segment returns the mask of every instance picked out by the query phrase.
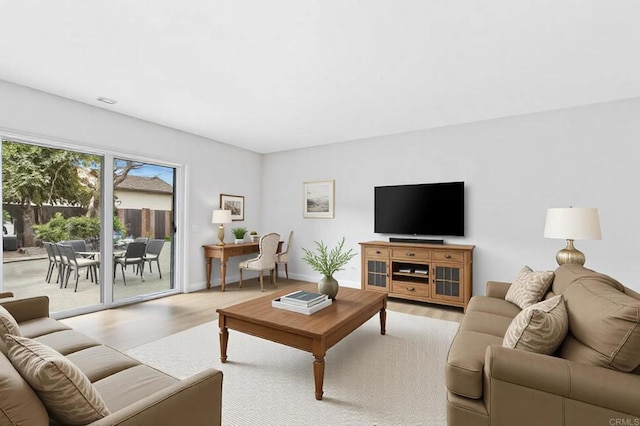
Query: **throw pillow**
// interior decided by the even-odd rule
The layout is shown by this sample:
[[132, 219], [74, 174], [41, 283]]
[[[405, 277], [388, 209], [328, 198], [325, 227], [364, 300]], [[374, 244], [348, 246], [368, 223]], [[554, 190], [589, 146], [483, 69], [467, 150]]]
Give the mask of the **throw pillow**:
[[21, 336], [21, 332], [17, 323], [11, 314], [2, 306], [0, 306], [0, 340], [5, 341], [5, 335], [9, 334], [12, 335]]
[[51, 417], [61, 423], [71, 425], [84, 425], [100, 419], [110, 414], [101, 397], [86, 376], [77, 367], [61, 354], [49, 347], [37, 341], [23, 337], [7, 335], [6, 340], [8, 351], [8, 357], [14, 366], [37, 393], [48, 411]]
[[562, 296], [558, 295], [524, 309], [513, 319], [506, 332], [503, 341], [503, 346], [514, 349], [518, 349], [547, 355], [554, 353], [564, 340], [569, 329], [568, 313]]
[[522, 309], [529, 307], [540, 301], [549, 288], [554, 278], [554, 271], [534, 271], [525, 265], [509, 288], [504, 299], [515, 304]]

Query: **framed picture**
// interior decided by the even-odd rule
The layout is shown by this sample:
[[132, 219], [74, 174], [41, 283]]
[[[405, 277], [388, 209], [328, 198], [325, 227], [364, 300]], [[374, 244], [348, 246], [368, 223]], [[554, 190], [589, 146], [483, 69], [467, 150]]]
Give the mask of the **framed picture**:
[[227, 194], [220, 194], [220, 209], [226, 210], [230, 210], [231, 212], [232, 221], [244, 221], [244, 196], [231, 195]]
[[334, 218], [334, 180], [327, 180], [325, 181], [307, 181], [303, 183], [303, 218]]

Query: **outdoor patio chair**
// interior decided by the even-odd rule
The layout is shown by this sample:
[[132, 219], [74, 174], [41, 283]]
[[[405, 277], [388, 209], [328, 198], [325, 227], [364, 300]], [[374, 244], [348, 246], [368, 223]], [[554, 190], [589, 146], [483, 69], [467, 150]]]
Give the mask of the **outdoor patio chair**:
[[61, 288], [64, 281], [64, 288], [67, 287], [69, 278], [72, 271], [74, 271], [76, 280], [75, 285], [74, 292], [77, 292], [77, 290], [79, 279], [79, 270], [86, 267], [91, 276], [91, 281], [98, 285], [98, 278], [97, 269], [100, 262], [95, 259], [80, 257], [78, 258], [72, 246], [67, 244], [58, 244], [57, 246], [62, 260], [64, 273], [61, 282]]
[[159, 263], [159, 256], [161, 252], [165, 242], [163, 239], [151, 239], [146, 246], [146, 252], [144, 256], [144, 261], [149, 263], [149, 272], [153, 273], [152, 272], [152, 262], [156, 261], [160, 279], [162, 279], [161, 271]]
[[50, 283], [51, 279], [54, 269], [58, 271], [56, 282], [57, 283], [59, 282], [61, 274], [62, 260], [60, 256], [59, 252], [57, 248], [54, 243], [48, 242], [44, 242], [43, 244], [46, 251], [48, 257], [49, 263], [47, 271], [46, 278], [47, 283]]
[[141, 242], [147, 244], [149, 242], [149, 238], [145, 237], [139, 237], [135, 238], [134, 242]]
[[121, 267], [124, 284], [126, 284], [125, 270], [127, 265], [135, 265], [134, 271], [137, 275], [138, 271], [140, 273], [141, 281], [144, 281], [143, 275], [144, 267], [144, 260], [146, 244], [141, 242], [132, 242], [128, 244], [125, 254], [121, 257], [114, 257], [114, 266], [113, 270], [114, 276], [114, 283], [115, 281], [116, 271], [118, 263]]
[[87, 249], [86, 242], [83, 240], [69, 240], [67, 241], [61, 241], [62, 244], [70, 245], [74, 250], [76, 252], [84, 252], [88, 251]]

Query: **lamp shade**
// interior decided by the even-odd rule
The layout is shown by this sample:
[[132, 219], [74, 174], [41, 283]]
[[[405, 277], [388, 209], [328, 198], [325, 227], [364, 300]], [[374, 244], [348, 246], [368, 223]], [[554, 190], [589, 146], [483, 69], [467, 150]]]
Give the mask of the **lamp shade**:
[[547, 212], [544, 234], [544, 238], [552, 238], [572, 240], [598, 240], [602, 239], [598, 212], [598, 208], [549, 208]]
[[221, 224], [232, 223], [231, 212], [230, 210], [213, 210], [212, 219], [212, 223], [217, 224]]

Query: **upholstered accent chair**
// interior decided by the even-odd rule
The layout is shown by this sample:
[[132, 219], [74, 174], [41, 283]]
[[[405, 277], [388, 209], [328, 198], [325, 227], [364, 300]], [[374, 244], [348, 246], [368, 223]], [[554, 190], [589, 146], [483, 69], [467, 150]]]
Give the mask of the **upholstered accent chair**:
[[289, 280], [288, 273], [288, 261], [289, 261], [291, 242], [292, 244], [293, 229], [289, 233], [285, 249], [281, 252], [276, 254], [276, 268], [275, 272], [277, 277], [278, 271], [278, 264], [284, 264], [286, 279]]
[[280, 238], [280, 235], [276, 233], [271, 233], [261, 236], [259, 243], [259, 255], [255, 258], [240, 262], [239, 267], [239, 272], [240, 276], [239, 287], [242, 287], [243, 270], [246, 269], [248, 270], [259, 271], [259, 278], [262, 292], [264, 291], [263, 278], [263, 274], [265, 270], [269, 270], [272, 281], [275, 287], [276, 281], [275, 273], [276, 261], [276, 254]]

